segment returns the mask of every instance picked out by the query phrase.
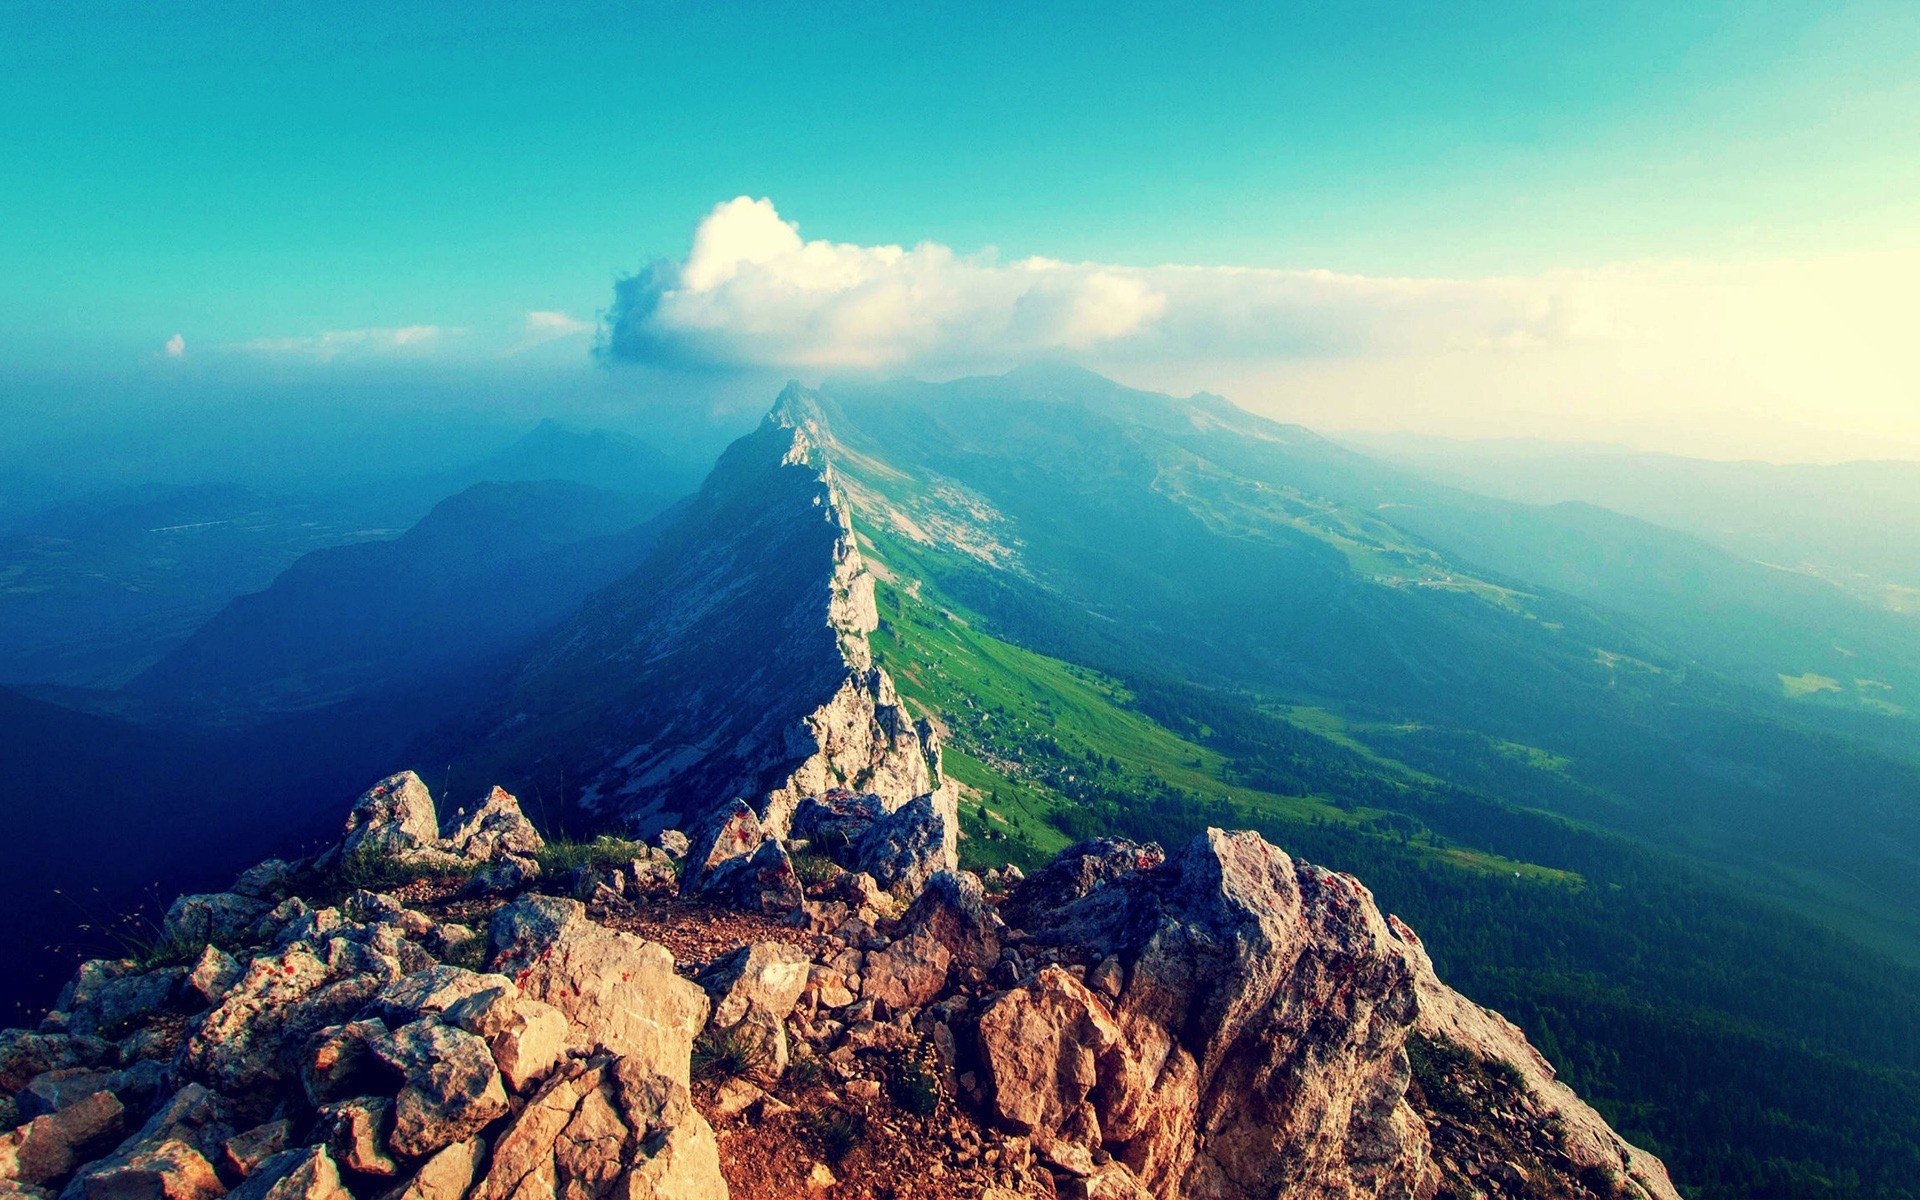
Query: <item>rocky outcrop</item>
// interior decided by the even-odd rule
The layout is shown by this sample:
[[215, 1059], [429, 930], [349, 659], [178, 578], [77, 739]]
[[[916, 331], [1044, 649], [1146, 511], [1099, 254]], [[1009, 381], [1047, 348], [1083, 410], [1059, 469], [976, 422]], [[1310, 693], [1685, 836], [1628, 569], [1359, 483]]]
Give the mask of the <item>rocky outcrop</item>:
[[[180, 937], [204, 940], [179, 966], [103, 960], [82, 966], [39, 1032], [0, 1033], [1, 1195], [6, 1200], [626, 1200], [727, 1197], [731, 1170], [771, 1196], [853, 1185], [814, 1155], [841, 1137], [890, 1145], [868, 1150], [863, 1185], [975, 1196], [1358, 1200], [1550, 1195], [1576, 1200], [1678, 1200], [1658, 1160], [1625, 1142], [1563, 1084], [1513, 1025], [1444, 987], [1413, 931], [1381, 912], [1357, 880], [1296, 861], [1253, 834], [1211, 830], [1174, 854], [1110, 838], [1080, 844], [999, 895], [963, 871], [924, 872], [927, 841], [897, 837], [893, 895], [866, 873], [813, 862], [803, 886], [781, 839], [745, 801], [732, 804], [684, 848], [690, 895], [621, 882], [675, 861], [662, 849], [607, 840], [603, 855], [544, 882], [589, 901], [521, 884], [508, 894], [464, 884], [529, 849], [516, 803], [499, 790], [442, 838], [424, 787], [397, 775], [357, 803], [342, 842], [314, 861], [247, 873], [247, 891], [183, 898], [169, 913]], [[873, 831], [921, 819], [865, 794], [835, 791], [804, 800], [788, 833], [857, 857]], [[413, 882], [395, 895], [346, 884], [378, 877], [383, 862]], [[776, 887], [745, 872], [775, 851], [788, 870]], [[679, 963], [657, 936], [695, 955]]]
[[730, 446], [690, 506], [638, 571], [597, 595], [524, 664], [508, 699], [453, 741], [452, 752], [519, 772], [539, 764], [577, 782], [580, 806], [641, 836], [672, 826], [695, 831], [735, 798], [745, 801], [771, 834], [784, 840], [797, 805], [836, 788], [875, 796], [886, 813], [933, 794], [936, 807], [950, 808], [934, 731], [913, 718], [869, 650], [867, 637], [877, 626], [873, 577], [858, 547], [844, 497], [822, 448], [826, 434], [806, 393], [792, 387], [757, 431]]

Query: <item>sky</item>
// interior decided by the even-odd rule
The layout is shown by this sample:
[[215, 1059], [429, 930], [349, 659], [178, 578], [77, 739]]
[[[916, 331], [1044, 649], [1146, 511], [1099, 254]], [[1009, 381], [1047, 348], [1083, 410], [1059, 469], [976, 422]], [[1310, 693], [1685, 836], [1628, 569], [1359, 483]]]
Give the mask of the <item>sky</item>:
[[603, 405], [646, 393], [734, 401], [772, 379], [856, 370], [948, 376], [1062, 355], [1147, 387], [1223, 393], [1254, 410], [1321, 428], [1600, 440], [1715, 457], [1920, 457], [1920, 353], [1912, 281], [1920, 264], [1920, 7], [1909, 3], [1565, 3], [1228, 5], [752, 4], [0, 3], [0, 398], [55, 422], [83, 395], [92, 414], [247, 394], [257, 404], [313, 405], [337, 378], [355, 396], [482, 391], [524, 408], [577, 386]]

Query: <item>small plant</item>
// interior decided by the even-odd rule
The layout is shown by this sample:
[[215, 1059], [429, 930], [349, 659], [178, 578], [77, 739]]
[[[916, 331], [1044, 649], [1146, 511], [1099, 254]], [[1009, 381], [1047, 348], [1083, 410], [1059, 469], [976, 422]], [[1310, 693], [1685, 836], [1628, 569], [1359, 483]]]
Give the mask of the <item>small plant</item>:
[[610, 867], [623, 865], [646, 854], [648, 849], [644, 843], [604, 835], [589, 841], [562, 839], [549, 841], [531, 856], [539, 863], [543, 878], [557, 876], [582, 866]]
[[446, 965], [464, 968], [473, 971], [479, 971], [484, 968], [486, 956], [487, 940], [485, 936], [476, 934], [446, 948], [442, 955], [442, 960]]
[[791, 856], [791, 864], [796, 877], [803, 887], [809, 889], [829, 883], [840, 872], [838, 866], [824, 854], [812, 849], [806, 849]]
[[923, 1047], [920, 1052], [900, 1062], [891, 1073], [888, 1086], [889, 1094], [895, 1106], [910, 1115], [923, 1118], [931, 1116], [937, 1110], [941, 1095], [939, 1078], [933, 1062], [930, 1049]]
[[867, 1136], [867, 1123], [865, 1114], [858, 1111], [836, 1110], [821, 1110], [808, 1115], [803, 1122], [803, 1129], [818, 1141], [825, 1156], [832, 1161], [840, 1161]]
[[769, 1054], [763, 1042], [751, 1032], [738, 1027], [703, 1032], [694, 1043], [690, 1062], [692, 1076], [702, 1079], [721, 1079], [738, 1077], [757, 1069], [766, 1063]]
[[824, 1068], [818, 1057], [794, 1058], [789, 1064], [786, 1074], [788, 1080], [793, 1087], [800, 1091], [810, 1090], [819, 1084], [824, 1076]]

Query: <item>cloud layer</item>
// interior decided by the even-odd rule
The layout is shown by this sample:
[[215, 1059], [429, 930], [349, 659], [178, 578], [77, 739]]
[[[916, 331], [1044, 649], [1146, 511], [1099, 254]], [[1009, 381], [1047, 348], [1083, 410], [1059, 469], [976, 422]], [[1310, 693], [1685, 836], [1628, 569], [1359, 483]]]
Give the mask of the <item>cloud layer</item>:
[[643, 362], [802, 368], [986, 368], [1049, 354], [1091, 355], [1109, 361], [1333, 356], [1528, 345], [1569, 336], [1575, 321], [1566, 298], [1551, 281], [1536, 279], [1468, 281], [1360, 277], [1324, 271], [1190, 266], [1131, 267], [1030, 258], [1002, 264], [991, 252], [964, 256], [941, 244], [863, 246], [806, 239], [765, 200], [742, 196], [717, 206], [700, 222], [685, 260], [657, 262], [617, 285], [603, 346], [613, 357]]

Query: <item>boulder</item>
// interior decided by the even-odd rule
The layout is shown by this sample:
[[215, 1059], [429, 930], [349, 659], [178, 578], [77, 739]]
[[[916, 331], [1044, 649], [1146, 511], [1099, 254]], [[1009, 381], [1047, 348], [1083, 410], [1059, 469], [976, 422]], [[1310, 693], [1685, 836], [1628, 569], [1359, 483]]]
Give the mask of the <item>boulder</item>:
[[1100, 1129], [1089, 1097], [1103, 1076], [1114, 1079], [1126, 1071], [1122, 1031], [1105, 1004], [1063, 968], [1049, 965], [1021, 986], [998, 996], [981, 1011], [977, 1031], [980, 1056], [992, 1089], [992, 1112], [1001, 1126], [1029, 1137], [1042, 1156], [1079, 1175], [1092, 1172], [1092, 1151], [1100, 1146]]
[[1014, 928], [1024, 928], [1055, 910], [1086, 897], [1105, 883], [1144, 871], [1151, 871], [1166, 861], [1160, 845], [1112, 838], [1096, 838], [1077, 843], [1060, 852], [1049, 864], [1030, 877], [1019, 878], [1015, 867], [1003, 872], [1011, 890], [999, 914]]
[[490, 922], [489, 939], [497, 969], [509, 974], [524, 996], [552, 1006], [566, 1018], [578, 1045], [622, 1056], [637, 1068], [687, 1084], [692, 1041], [706, 1023], [709, 1005], [702, 988], [676, 975], [672, 956], [662, 947], [630, 934], [608, 930], [588, 920], [581, 903], [553, 897], [527, 897], [498, 911]]
[[394, 1101], [386, 1097], [362, 1096], [324, 1106], [319, 1110], [312, 1139], [324, 1145], [335, 1164], [352, 1172], [381, 1177], [392, 1177], [400, 1173], [399, 1166], [387, 1150], [389, 1133], [394, 1123]]
[[35, 1077], [48, 1071], [97, 1066], [110, 1063], [113, 1056], [113, 1045], [101, 1039], [61, 1033], [41, 1033], [20, 1029], [0, 1030], [0, 1093], [16, 1093]]
[[233, 1200], [354, 1200], [341, 1181], [337, 1166], [324, 1147], [308, 1146], [284, 1151], [262, 1162], [254, 1173], [230, 1194]]
[[187, 990], [203, 1005], [212, 1006], [217, 1004], [240, 978], [242, 971], [240, 964], [229, 954], [212, 944], [207, 944], [189, 967], [185, 982]]
[[956, 870], [958, 829], [957, 794], [948, 786], [920, 796], [871, 824], [853, 845], [850, 862], [841, 864], [871, 874], [882, 887], [913, 894], [935, 873]]
[[260, 900], [230, 892], [180, 896], [170, 906], [162, 925], [162, 940], [172, 946], [197, 947], [209, 944], [234, 945], [244, 941], [257, 921], [271, 907]]
[[486, 1147], [483, 1139], [473, 1138], [446, 1147], [432, 1155], [395, 1196], [393, 1200], [461, 1200], [471, 1187]]
[[240, 978], [188, 1038], [180, 1063], [189, 1077], [203, 1079], [228, 1094], [244, 1094], [293, 1076], [299, 1070], [310, 1037], [322, 1028], [350, 1020], [380, 989], [402, 974], [398, 961], [371, 947], [333, 937], [319, 953], [301, 941], [251, 961]]
[[121, 1132], [125, 1109], [118, 1098], [109, 1091], [99, 1089], [35, 1118], [0, 1137], [0, 1178], [32, 1185], [45, 1184], [65, 1176], [78, 1164], [109, 1145]]
[[933, 1000], [945, 988], [952, 956], [946, 946], [927, 931], [916, 931], [867, 956], [862, 994], [867, 998], [881, 1001], [895, 1009], [920, 1008]]
[[653, 844], [672, 859], [681, 860], [687, 856], [690, 846], [689, 837], [681, 830], [669, 828], [661, 831], [653, 838]]
[[215, 1200], [227, 1191], [206, 1157], [194, 1146], [183, 1140], [169, 1139], [145, 1145], [105, 1169], [86, 1176], [83, 1186], [84, 1200]]
[[471, 814], [456, 819], [442, 835], [446, 848], [462, 857], [479, 861], [493, 861], [509, 854], [528, 856], [542, 849], [546, 843], [524, 814], [516, 797], [496, 786]]
[[376, 1088], [383, 1069], [373, 1050], [374, 1041], [388, 1036], [390, 1030], [382, 1020], [371, 1019], [323, 1028], [311, 1036], [299, 1071], [308, 1102], [317, 1107]]
[[807, 985], [812, 965], [809, 957], [796, 947], [782, 942], [762, 942], [739, 948], [715, 962], [697, 978], [713, 1002], [710, 1027], [752, 1038], [766, 1054], [754, 1072], [769, 1082], [779, 1079], [789, 1060], [786, 1021]]
[[187, 973], [184, 968], [172, 967], [141, 972], [131, 961], [94, 960], [81, 965], [63, 993], [58, 1008], [66, 1013], [65, 1032], [76, 1037], [120, 1037], [128, 1026], [167, 1007]]
[[595, 1197], [725, 1200], [729, 1193], [719, 1168], [718, 1146], [707, 1122], [693, 1107], [685, 1084], [648, 1071], [628, 1058], [604, 1057], [569, 1065], [548, 1081], [496, 1139], [485, 1174], [472, 1188], [468, 1200], [554, 1200]]
[[805, 896], [784, 846], [767, 832], [756, 815], [744, 802], [737, 799], [722, 807], [692, 841], [681, 880], [681, 894], [748, 911], [785, 914], [799, 908]]
[[484, 1040], [430, 1016], [402, 1027], [370, 1043], [374, 1056], [406, 1080], [393, 1105], [393, 1128], [390, 1144], [397, 1153], [418, 1158], [470, 1137], [510, 1109], [500, 1074]]
[[283, 1118], [255, 1126], [230, 1138], [225, 1142], [221, 1158], [228, 1174], [244, 1178], [253, 1174], [262, 1163], [285, 1150], [291, 1138], [291, 1122]]
[[377, 782], [356, 801], [349, 813], [339, 851], [346, 859], [365, 854], [380, 857], [394, 857], [409, 851], [433, 846], [437, 840], [439, 827], [430, 793], [419, 777], [413, 771], [404, 771]]
[[436, 964], [393, 981], [381, 989], [368, 1006], [368, 1013], [383, 1020], [390, 1026], [402, 1025], [428, 1015], [439, 1014], [462, 1001], [481, 993], [503, 989], [517, 996], [517, 988], [503, 975], [479, 973], [455, 966]]
[[518, 989], [509, 983], [469, 996], [446, 1010], [443, 1019], [486, 1040], [510, 1091], [523, 1092], [549, 1072], [567, 1053], [571, 1032], [565, 1016], [551, 1006], [519, 995]]
[[229, 891], [239, 895], [271, 904], [284, 900], [290, 892], [298, 875], [295, 865], [276, 857], [263, 861], [241, 873], [236, 879]]
[[979, 878], [968, 872], [942, 871], [931, 876], [900, 922], [903, 931], [924, 931], [946, 947], [957, 963], [987, 969], [998, 960], [1006, 927], [997, 913], [985, 902], [985, 891]]

